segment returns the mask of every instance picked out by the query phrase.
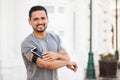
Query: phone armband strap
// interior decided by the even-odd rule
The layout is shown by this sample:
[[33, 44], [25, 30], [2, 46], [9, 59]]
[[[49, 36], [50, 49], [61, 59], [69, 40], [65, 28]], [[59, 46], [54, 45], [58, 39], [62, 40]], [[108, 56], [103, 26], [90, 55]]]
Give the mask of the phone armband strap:
[[36, 63], [38, 56], [34, 54], [33, 53], [32, 62], [36, 64]]

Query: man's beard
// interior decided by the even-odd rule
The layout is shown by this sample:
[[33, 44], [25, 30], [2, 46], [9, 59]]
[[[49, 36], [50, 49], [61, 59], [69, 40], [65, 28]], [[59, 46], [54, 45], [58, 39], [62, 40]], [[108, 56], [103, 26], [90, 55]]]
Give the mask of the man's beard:
[[[45, 31], [47, 27], [43, 27], [45, 28], [43, 30], [39, 30], [35, 28], [34, 27], [34, 31], [39, 32], [37, 33], [41, 33]], [[42, 24], [38, 24], [37, 27], [40, 25]], [[45, 26], [44, 24], [42, 25]]]
[[34, 32], [35, 31], [39, 33], [41, 33], [45, 31], [46, 30], [46, 26], [43, 30], [38, 30], [34, 28]]

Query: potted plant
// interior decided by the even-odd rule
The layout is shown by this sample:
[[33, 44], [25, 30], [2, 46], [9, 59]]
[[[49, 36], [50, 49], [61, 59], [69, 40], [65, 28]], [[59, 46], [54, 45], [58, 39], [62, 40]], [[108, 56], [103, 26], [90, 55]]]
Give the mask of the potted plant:
[[117, 60], [115, 59], [115, 55], [114, 55], [110, 53], [106, 54], [107, 55], [104, 54], [100, 54], [99, 67], [99, 76], [101, 77], [105, 77], [112, 78], [116, 77], [117, 69]]

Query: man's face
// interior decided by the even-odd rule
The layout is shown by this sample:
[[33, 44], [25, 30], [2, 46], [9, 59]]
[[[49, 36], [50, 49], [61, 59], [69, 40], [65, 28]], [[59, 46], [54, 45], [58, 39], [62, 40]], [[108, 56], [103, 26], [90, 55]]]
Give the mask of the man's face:
[[48, 22], [48, 18], [45, 12], [46, 11], [40, 10], [38, 11], [36, 11], [32, 12], [31, 17], [31, 19], [29, 19], [29, 22], [32, 27], [34, 30], [34, 31], [39, 32], [40, 32], [40, 33], [45, 31], [47, 27]]

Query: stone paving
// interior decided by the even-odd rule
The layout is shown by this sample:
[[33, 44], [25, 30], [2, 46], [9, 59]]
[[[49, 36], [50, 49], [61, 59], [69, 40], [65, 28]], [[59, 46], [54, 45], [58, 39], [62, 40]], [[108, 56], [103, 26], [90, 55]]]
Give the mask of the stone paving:
[[99, 75], [98, 66], [96, 69], [96, 79], [86, 79], [86, 78], [83, 80], [120, 80], [120, 69], [117, 70], [117, 77], [115, 78], [107, 78], [99, 77]]

